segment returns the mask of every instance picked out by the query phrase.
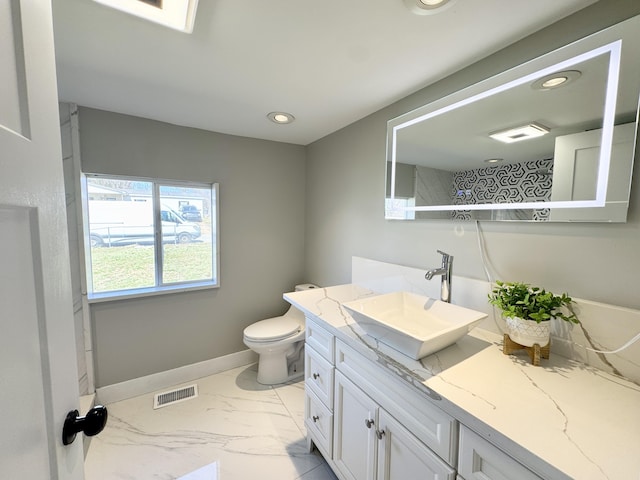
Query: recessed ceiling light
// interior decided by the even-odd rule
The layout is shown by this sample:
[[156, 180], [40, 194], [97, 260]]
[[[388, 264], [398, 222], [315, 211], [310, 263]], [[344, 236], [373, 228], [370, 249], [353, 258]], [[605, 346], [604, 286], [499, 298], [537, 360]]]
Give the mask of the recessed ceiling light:
[[488, 164], [494, 165], [500, 163], [505, 159], [502, 158], [492, 158], [488, 159], [485, 159], [484, 162]]
[[567, 71], [557, 72], [539, 79], [532, 83], [532, 88], [534, 89], [543, 91], [564, 86], [580, 77], [582, 72], [575, 70], [569, 70]]
[[541, 85], [546, 88], [551, 88], [559, 86], [567, 82], [568, 81], [568, 77], [564, 76], [559, 76], [561, 77], [554, 77], [548, 80], [544, 81]]
[[415, 14], [420, 15], [428, 15], [438, 13], [451, 6], [457, 0], [403, 0], [408, 9]]
[[489, 135], [493, 139], [506, 143], [513, 143], [533, 138], [539, 137], [548, 133], [550, 130], [542, 125], [535, 123], [531, 123], [529, 124], [512, 128], [502, 131], [495, 132]]
[[294, 116], [288, 113], [282, 112], [271, 112], [266, 116], [273, 122], [279, 124], [287, 124], [292, 122], [296, 119]]

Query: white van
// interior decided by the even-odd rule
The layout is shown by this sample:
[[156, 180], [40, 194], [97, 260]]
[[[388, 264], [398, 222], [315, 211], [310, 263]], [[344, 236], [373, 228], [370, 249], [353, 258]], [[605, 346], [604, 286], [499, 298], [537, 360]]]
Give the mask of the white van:
[[[153, 210], [151, 202], [121, 201], [110, 201], [90, 200], [89, 205], [89, 217], [90, 243], [91, 247], [107, 246], [138, 243], [143, 244], [150, 244], [154, 242]], [[180, 214], [166, 205], [161, 205], [161, 212], [163, 242], [188, 243], [200, 237], [201, 233], [200, 225], [186, 221]]]

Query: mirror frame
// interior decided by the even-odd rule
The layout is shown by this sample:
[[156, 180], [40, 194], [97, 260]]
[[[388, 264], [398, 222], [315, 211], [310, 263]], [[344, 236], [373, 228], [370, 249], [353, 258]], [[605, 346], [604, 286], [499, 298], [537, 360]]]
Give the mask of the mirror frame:
[[[636, 16], [560, 48], [430, 103], [388, 121], [387, 126], [387, 164], [391, 162], [388, 183], [390, 189], [385, 188], [385, 198], [395, 200], [396, 150], [398, 132], [408, 127], [524, 84], [531, 83], [540, 78], [558, 71], [569, 70], [577, 64], [601, 55], [609, 55], [609, 60], [602, 130], [602, 147], [599, 154], [598, 174], [596, 198], [592, 200], [573, 200], [563, 201], [451, 205], [436, 205], [405, 207], [400, 210], [419, 212], [488, 210], [510, 210], [560, 208], [599, 208], [605, 206], [613, 137], [623, 42], [624, 25], [630, 28], [639, 28], [640, 16]], [[391, 219], [388, 215], [385, 206], [385, 218]], [[638, 108], [636, 103], [636, 130]], [[634, 46], [624, 44], [628, 50]]]

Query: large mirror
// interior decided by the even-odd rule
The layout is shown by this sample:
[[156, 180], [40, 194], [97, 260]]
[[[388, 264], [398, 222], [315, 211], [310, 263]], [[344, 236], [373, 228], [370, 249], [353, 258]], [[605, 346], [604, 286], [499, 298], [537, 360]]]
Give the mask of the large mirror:
[[640, 17], [635, 17], [461, 91], [396, 118], [388, 123], [385, 217], [389, 219], [425, 219], [626, 222], [636, 137], [640, 83]]

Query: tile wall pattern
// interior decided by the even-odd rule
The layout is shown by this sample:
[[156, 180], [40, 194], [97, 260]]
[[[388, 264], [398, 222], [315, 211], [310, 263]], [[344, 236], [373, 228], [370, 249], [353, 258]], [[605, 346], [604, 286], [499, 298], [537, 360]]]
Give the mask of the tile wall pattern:
[[[539, 160], [474, 169], [451, 173], [423, 167], [416, 167], [416, 205], [427, 205], [450, 204], [456, 205], [492, 203], [540, 202], [550, 201], [553, 171], [553, 159], [541, 159]], [[429, 212], [424, 215], [417, 215], [418, 218], [452, 218], [458, 220], [487, 219], [498, 219], [489, 217], [490, 212], [462, 210], [447, 212]], [[544, 221], [549, 219], [549, 209], [512, 210], [499, 212], [503, 220], [525, 220]], [[444, 193], [442, 185], [451, 185], [448, 191]], [[435, 190], [437, 197], [433, 198]]]
[[77, 105], [68, 103], [59, 103], [64, 178], [68, 229], [74, 317], [80, 395], [87, 395], [95, 391], [93, 372], [93, 360], [89, 316], [89, 310], [86, 294], [82, 294], [82, 280], [83, 264], [82, 243], [79, 238], [78, 227], [78, 215], [81, 196], [78, 190], [80, 169], [80, 159], [78, 117]]

